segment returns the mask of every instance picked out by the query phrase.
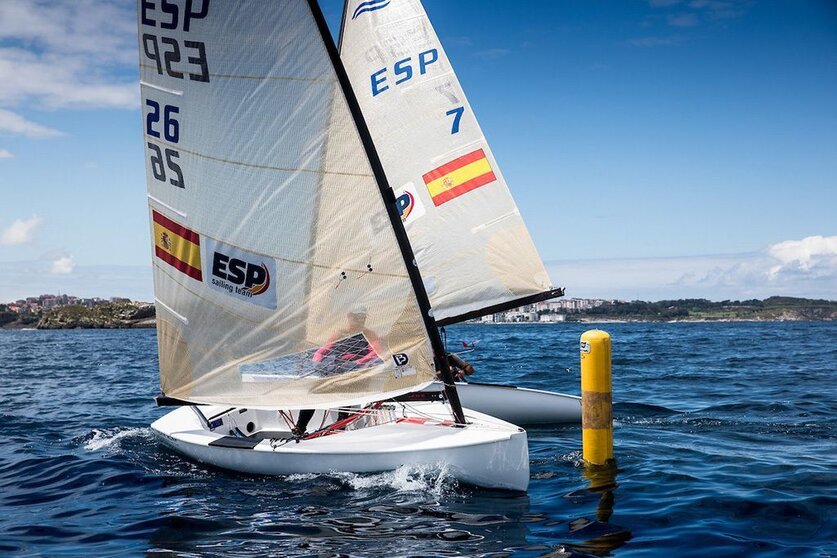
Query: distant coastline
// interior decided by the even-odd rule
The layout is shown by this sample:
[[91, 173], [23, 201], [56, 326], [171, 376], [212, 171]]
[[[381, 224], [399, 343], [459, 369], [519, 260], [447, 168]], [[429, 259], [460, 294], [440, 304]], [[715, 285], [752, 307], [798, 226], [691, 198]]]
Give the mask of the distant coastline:
[[715, 302], [704, 299], [691, 299], [669, 300], [654, 302], [634, 301], [630, 302], [616, 301], [581, 310], [575, 313], [566, 315], [566, 321], [587, 322], [747, 322], [812, 321], [830, 321], [837, 320], [837, 301], [776, 296], [761, 300], [727, 301]]
[[[773, 322], [796, 321], [837, 321], [837, 301], [784, 297], [772, 297], [764, 300], [726, 301], [714, 302], [703, 299], [687, 299], [652, 302], [570, 298], [538, 303], [502, 313], [485, 316], [467, 323], [501, 324], [681, 322]], [[110, 299], [85, 299], [64, 295], [43, 295], [0, 305], [0, 329], [115, 329], [156, 327], [155, 306], [151, 303], [118, 298]]]
[[27, 328], [46, 329], [115, 329], [156, 327], [155, 308], [152, 303], [135, 301], [122, 298], [114, 298], [107, 300], [97, 298], [86, 299], [65, 295], [42, 295], [0, 305], [0, 329], [23, 329]]

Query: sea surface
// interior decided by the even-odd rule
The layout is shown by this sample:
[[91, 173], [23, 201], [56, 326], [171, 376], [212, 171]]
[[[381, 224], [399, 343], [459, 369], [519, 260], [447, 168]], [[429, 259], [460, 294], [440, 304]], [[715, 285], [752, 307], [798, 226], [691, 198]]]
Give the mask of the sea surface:
[[[271, 478], [234, 474], [196, 464], [167, 450], [154, 440], [147, 425], [166, 411], [155, 407], [152, 398], [158, 391], [156, 338], [153, 330], [0, 331], [0, 556], [484, 556], [837, 556], [837, 323], [711, 323], [601, 324], [613, 337], [616, 471], [592, 473], [580, 464], [581, 426], [529, 428], [531, 483], [527, 495], [460, 486], [442, 471], [409, 469], [374, 475], [332, 474]], [[573, 393], [579, 393], [578, 339], [590, 325], [548, 324], [540, 325], [468, 325], [447, 328], [450, 346], [479, 339], [478, 350], [467, 356], [477, 368], [477, 379]]]

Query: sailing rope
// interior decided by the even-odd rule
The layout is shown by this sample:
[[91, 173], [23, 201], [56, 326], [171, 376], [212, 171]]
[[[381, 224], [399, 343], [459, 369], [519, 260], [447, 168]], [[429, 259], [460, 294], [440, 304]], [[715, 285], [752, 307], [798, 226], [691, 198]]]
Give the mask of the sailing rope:
[[[342, 430], [362, 417], [369, 415], [378, 414], [384, 415], [379, 413], [382, 403], [378, 402], [364, 409], [352, 409], [353, 413], [346, 418], [335, 422], [328, 426], [306, 435], [301, 438], [305, 440], [313, 439], [334, 434]], [[338, 412], [345, 411], [345, 409], [337, 408]]]

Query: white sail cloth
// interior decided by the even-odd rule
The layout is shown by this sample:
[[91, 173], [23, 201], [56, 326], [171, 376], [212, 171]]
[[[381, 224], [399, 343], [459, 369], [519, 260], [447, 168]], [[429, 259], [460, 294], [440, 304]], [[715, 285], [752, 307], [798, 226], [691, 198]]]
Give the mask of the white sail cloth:
[[382, 399], [426, 385], [435, 375], [431, 348], [406, 268], [367, 156], [308, 3], [304, 0], [175, 0], [152, 2], [138, 1], [143, 120], [150, 212], [162, 390], [167, 396], [192, 402], [254, 407], [321, 408]]
[[341, 56], [400, 209], [437, 321], [516, 301], [552, 289], [549, 278], [504, 179], [420, 0], [347, 0], [341, 33]]

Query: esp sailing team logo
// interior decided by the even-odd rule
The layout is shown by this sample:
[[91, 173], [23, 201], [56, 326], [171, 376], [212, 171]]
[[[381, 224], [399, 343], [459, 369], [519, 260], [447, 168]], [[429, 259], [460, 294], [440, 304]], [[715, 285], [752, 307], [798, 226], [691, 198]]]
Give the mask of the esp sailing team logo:
[[207, 258], [211, 263], [211, 272], [207, 282], [212, 289], [226, 294], [234, 298], [272, 309], [277, 308], [276, 291], [274, 280], [276, 268], [275, 260], [234, 247], [211, 239], [207, 239]]
[[407, 225], [425, 214], [425, 209], [412, 183], [408, 183], [395, 193], [396, 201], [396, 207], [403, 222]]
[[354, 11], [351, 19], [354, 20], [362, 14], [379, 10], [388, 6], [391, 0], [365, 0], [358, 5]]
[[406, 220], [412, 212], [415, 207], [415, 197], [411, 192], [406, 191], [396, 199], [396, 205], [402, 220]]

